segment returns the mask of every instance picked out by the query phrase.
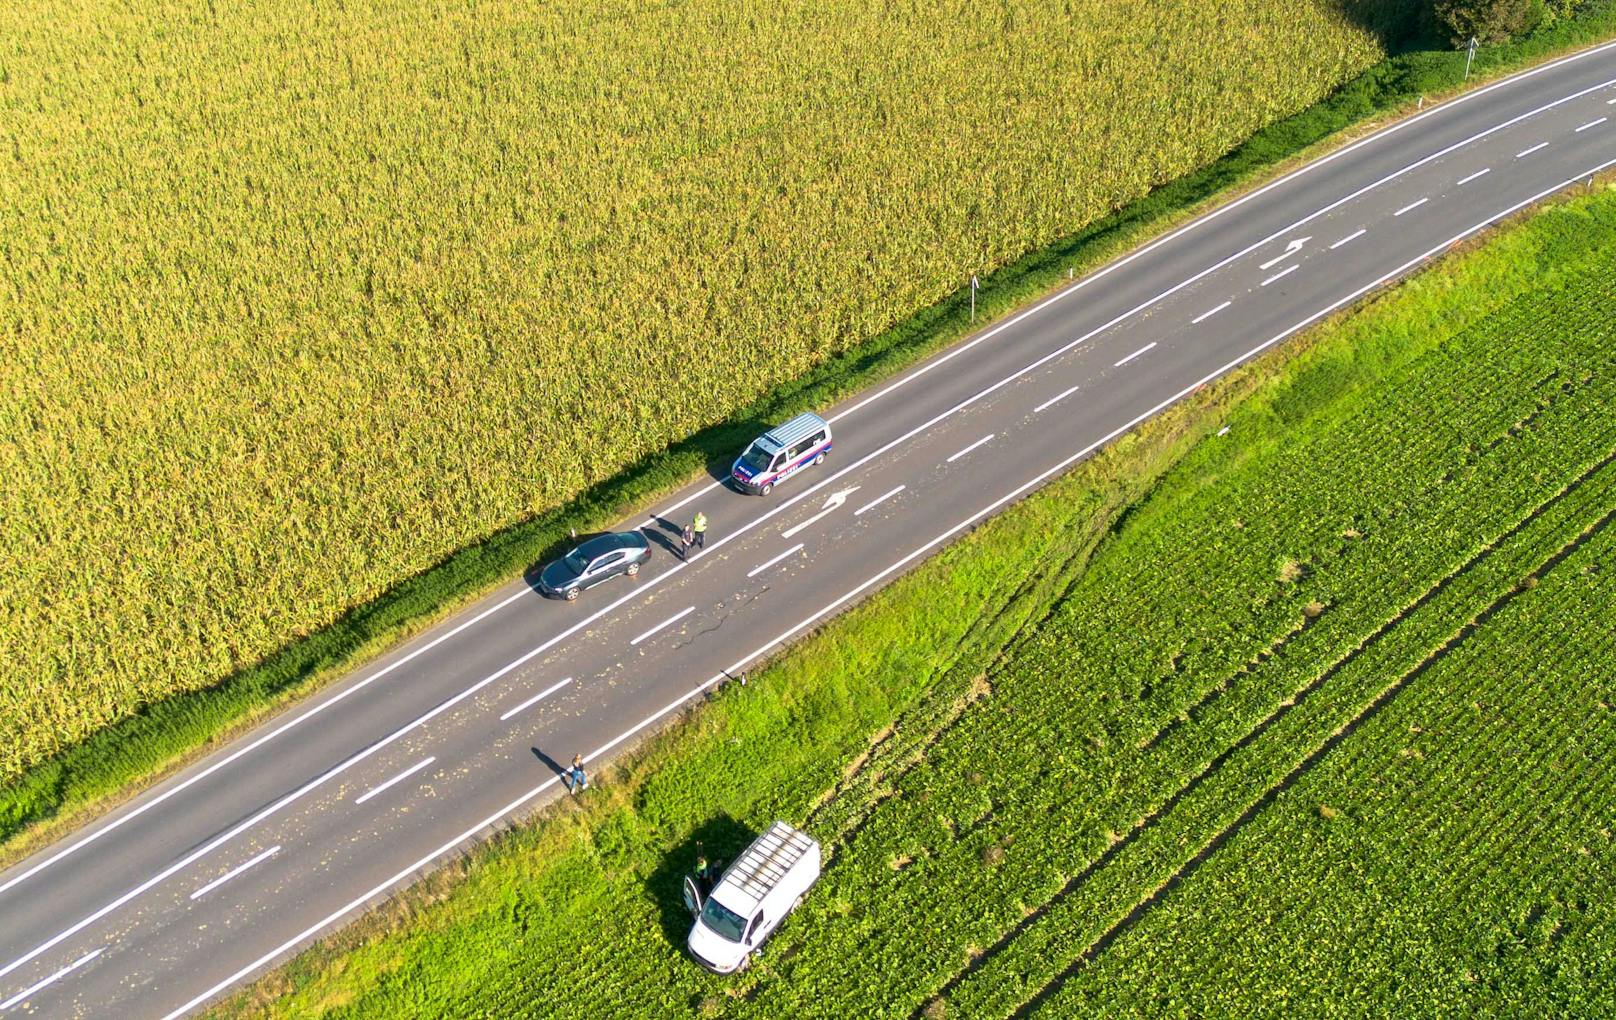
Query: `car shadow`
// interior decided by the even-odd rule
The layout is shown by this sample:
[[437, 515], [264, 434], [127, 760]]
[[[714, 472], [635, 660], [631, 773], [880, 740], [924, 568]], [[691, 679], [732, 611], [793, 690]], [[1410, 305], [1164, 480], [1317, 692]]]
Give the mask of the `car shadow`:
[[755, 839], [755, 833], [727, 814], [720, 813], [702, 823], [663, 856], [661, 863], [645, 879], [646, 890], [657, 906], [664, 935], [672, 946], [683, 949], [694, 921], [683, 902], [683, 881], [694, 874], [698, 857], [704, 853], [715, 868], [727, 867]]

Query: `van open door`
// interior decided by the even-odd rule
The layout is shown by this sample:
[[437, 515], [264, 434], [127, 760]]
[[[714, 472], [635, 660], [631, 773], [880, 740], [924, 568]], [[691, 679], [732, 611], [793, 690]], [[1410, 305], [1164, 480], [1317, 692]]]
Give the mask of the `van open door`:
[[699, 915], [703, 905], [703, 897], [693, 877], [687, 875], [683, 880], [683, 896], [684, 904], [693, 916]]

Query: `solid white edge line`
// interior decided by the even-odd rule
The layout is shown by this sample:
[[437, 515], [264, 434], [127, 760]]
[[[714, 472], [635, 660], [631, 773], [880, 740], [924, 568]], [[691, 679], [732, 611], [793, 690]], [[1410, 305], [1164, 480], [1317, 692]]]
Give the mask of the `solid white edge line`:
[[1338, 240], [1329, 246], [1329, 250], [1334, 250], [1362, 236], [1367, 233], [1367, 228], [1361, 228], [1356, 231]]
[[1068, 396], [1078, 391], [1079, 386], [1074, 385], [1042, 403], [1033, 409], [1033, 414], [1038, 414], [1057, 403], [1063, 400]]
[[1548, 146], [1550, 142], [1544, 141], [1528, 148], [1516, 154], [1515, 158], [1519, 159], [1536, 152]]
[[907, 485], [901, 484], [870, 501], [855, 511], [854, 516], [856, 517], [871, 509], [890, 498], [905, 490]]
[[1490, 173], [1490, 167], [1482, 169], [1463, 178], [1456, 182], [1456, 186], [1462, 186]]
[[[1003, 505], [1044, 482], [1123, 433], [1268, 348], [1475, 233], [1541, 199], [1616, 164], [1615, 158], [1570, 178], [1480, 222], [1372, 282], [1316, 312], [1216, 370], [1025, 483], [912, 552], [788, 630], [585, 757], [585, 761], [593, 760], [746, 665], [886, 576]], [[172, 1020], [217, 995], [364, 904], [526, 804], [559, 781], [558, 775], [540, 784], [494, 814], [355, 899], [166, 1015], [162, 1020]]]
[[437, 761], [434, 755], [429, 757], [411, 766], [402, 772], [380, 784], [354, 800], [355, 806], [363, 804]]
[[194, 901], [280, 851], [281, 845], [275, 845], [219, 877], [209, 882], [191, 893], [189, 899]]
[[1116, 362], [1113, 367], [1121, 367], [1146, 353], [1158, 345], [1153, 341]]
[[696, 607], [692, 605], [651, 628], [630, 641], [630, 646], [636, 646], [660, 631], [682, 619], [686, 616], [694, 612]]
[[1575, 129], [1574, 133], [1579, 133], [1585, 130], [1590, 129], [1606, 122], [1608, 118], [1603, 116], [1584, 124]]
[[[876, 394], [826, 419], [832, 424], [1035, 313], [1167, 243], [1296, 178], [1431, 117], [1503, 88], [1567, 64], [1602, 54], [1616, 47], [1614, 40], [1504, 78], [1392, 124], [1301, 167], [1198, 218], [1100, 270], [898, 380]], [[0, 894], [164, 801], [297, 724], [514, 601], [530, 593], [523, 590], [331, 698], [156, 797], [137, 806], [104, 827], [0, 885]], [[1534, 115], [1616, 83], [1614, 78], [1498, 124], [1389, 175], [1247, 248], [1241, 255], [1414, 168]], [[713, 483], [666, 511], [670, 512], [724, 483]], [[1206, 271], [1221, 268], [1230, 258]]]
[[996, 437], [996, 433], [990, 433], [950, 456], [946, 459], [945, 463], [951, 463], [989, 442]]
[[791, 548], [749, 571], [746, 576], [750, 579], [791, 556], [804, 548], [804, 543], [799, 543]]
[[1265, 287], [1299, 269], [1299, 265], [1292, 265], [1278, 273], [1265, 279], [1261, 282], [1261, 286]]
[[1225, 301], [1191, 320], [1191, 325], [1197, 325], [1232, 305], [1232, 300], [1225, 300]]
[[31, 996], [69, 973], [101, 955], [109, 947], [103, 946], [81, 957], [74, 962], [60, 969], [48, 977], [25, 989], [21, 992], [0, 1003], [0, 1010], [6, 1010], [26, 1000]]
[[1425, 204], [1429, 201], [1429, 197], [1423, 197], [1399, 209], [1394, 213], [1394, 217], [1398, 217], [1419, 207]]
[[499, 716], [499, 721], [504, 722], [573, 682], [573, 677], [567, 677], [548, 688], [522, 702], [506, 712]]

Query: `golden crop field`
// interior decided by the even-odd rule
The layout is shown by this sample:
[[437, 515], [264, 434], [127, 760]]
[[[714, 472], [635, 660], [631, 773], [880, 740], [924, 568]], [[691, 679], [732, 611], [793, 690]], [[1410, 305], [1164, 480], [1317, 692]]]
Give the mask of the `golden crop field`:
[[696, 0], [662, 3], [505, 0], [37, 0], [0, 7], [0, 520], [0, 780], [156, 697], [213, 683], [466, 544], [569, 497], [985, 272], [1216, 156], [1259, 126], [1305, 106], [1382, 55], [1363, 21], [1399, 4], [1324, 0], [1010, 0], [1000, 3]]

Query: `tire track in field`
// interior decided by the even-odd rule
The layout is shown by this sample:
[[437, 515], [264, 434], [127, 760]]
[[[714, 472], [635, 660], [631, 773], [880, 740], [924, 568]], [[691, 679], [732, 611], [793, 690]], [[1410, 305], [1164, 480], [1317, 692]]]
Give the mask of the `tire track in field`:
[[[1123, 917], [1109, 926], [1071, 962], [1013, 1012], [1012, 1017], [1019, 1020], [1030, 1017], [1057, 992], [1074, 972], [1094, 961], [1170, 893], [1199, 870], [1207, 861], [1331, 752], [1395, 699], [1409, 684], [1452, 653], [1510, 603], [1533, 587], [1521, 582], [1503, 592], [1411, 668], [1383, 688], [1355, 714], [1332, 731], [1328, 737], [1253, 801], [1233, 822], [1215, 834], [1183, 864], [1136, 903]], [[1616, 521], [1616, 508], [1609, 509], [1531, 571], [1527, 579], [1540, 579]], [[1535, 517], [1566, 494], [1564, 490], [1529, 516]], [[1196, 784], [1228, 756], [1225, 752], [1210, 769], [1191, 781]], [[1616, 460], [1614, 453], [1597, 465], [1602, 468]], [[1578, 485], [1594, 472], [1589, 471], [1577, 480]], [[1454, 575], [1440, 581], [1437, 587], [1445, 586]], [[1265, 729], [1271, 717], [1258, 726]]]
[[[1612, 449], [1419, 595], [1278, 704], [1239, 739], [1218, 753], [1208, 764], [1068, 880], [1060, 889], [1020, 920], [945, 983], [930, 999], [945, 998], [1006, 950], [1012, 944], [1167, 817], [1187, 797], [1216, 775], [1234, 755], [1255, 743], [1292, 710], [1380, 642], [1414, 614], [1484, 564], [1499, 550], [1616, 461], [1616, 449]], [[1097, 954], [1093, 944], [1051, 982], [1056, 984]], [[1100, 936], [1108, 946], [1124, 926], [1130, 926], [1145, 912], [1137, 907], [1113, 927], [1115, 934]], [[912, 1011], [912, 1020], [924, 1020], [925, 1002]], [[1613, 509], [1596, 525], [1602, 528], [1615, 513]], [[1550, 565], [1546, 560], [1533, 573], [1542, 573]], [[1159, 885], [1141, 905], [1163, 890]], [[1564, 545], [1554, 556], [1571, 552]], [[1026, 1016], [1025, 1008], [1013, 1015]]]

